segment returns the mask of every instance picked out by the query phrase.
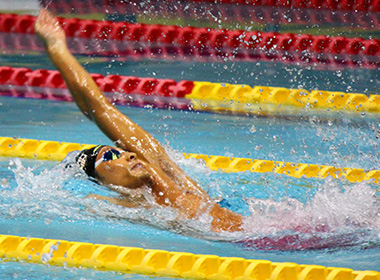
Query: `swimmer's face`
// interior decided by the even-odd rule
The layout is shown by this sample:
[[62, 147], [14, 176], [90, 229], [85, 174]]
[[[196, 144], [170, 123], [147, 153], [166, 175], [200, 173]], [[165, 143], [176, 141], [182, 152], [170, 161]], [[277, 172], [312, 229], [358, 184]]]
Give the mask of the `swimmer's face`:
[[138, 158], [136, 154], [131, 152], [127, 152], [119, 148], [109, 146], [105, 146], [100, 151], [96, 159], [96, 165], [95, 169], [98, 180], [107, 185], [116, 185], [131, 188], [137, 188], [149, 182], [151, 178], [151, 175], [148, 168], [148, 164]]

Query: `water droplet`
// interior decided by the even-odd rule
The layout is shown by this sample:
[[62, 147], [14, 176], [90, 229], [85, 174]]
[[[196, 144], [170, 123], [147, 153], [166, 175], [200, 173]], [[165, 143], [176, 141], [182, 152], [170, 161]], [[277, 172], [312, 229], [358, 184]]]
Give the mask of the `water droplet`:
[[257, 130], [253, 124], [250, 129], [251, 134], [252, 133], [255, 133]]

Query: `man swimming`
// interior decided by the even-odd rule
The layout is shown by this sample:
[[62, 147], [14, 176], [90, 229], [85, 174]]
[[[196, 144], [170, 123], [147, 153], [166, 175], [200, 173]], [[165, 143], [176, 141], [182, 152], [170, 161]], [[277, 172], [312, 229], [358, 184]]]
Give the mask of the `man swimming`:
[[[240, 215], [220, 206], [211, 199], [205, 191], [170, 159], [165, 150], [156, 139], [122, 113], [108, 101], [94, 81], [84, 68], [77, 61], [67, 48], [65, 34], [57, 20], [46, 10], [42, 8], [35, 24], [35, 30], [44, 42], [46, 50], [50, 58], [62, 75], [76, 103], [82, 112], [102, 130], [117, 147], [105, 146], [98, 146], [81, 152], [76, 159], [79, 166], [85, 171], [87, 175], [110, 187], [115, 186], [131, 189], [146, 187], [150, 188], [158, 204], [176, 209], [182, 217], [189, 219], [197, 219], [202, 213], [208, 213], [212, 218], [211, 227], [212, 231], [237, 231], [242, 230], [243, 217]], [[130, 203], [126, 202], [122, 195], [120, 198], [109, 198], [97, 196], [93, 198], [104, 199], [116, 204], [131, 207]]]

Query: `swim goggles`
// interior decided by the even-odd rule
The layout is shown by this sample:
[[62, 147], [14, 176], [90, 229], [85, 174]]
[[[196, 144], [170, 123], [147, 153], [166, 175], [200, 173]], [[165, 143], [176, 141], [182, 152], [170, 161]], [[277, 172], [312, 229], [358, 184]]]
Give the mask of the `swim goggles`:
[[102, 163], [102, 162], [107, 161], [118, 159], [121, 157], [121, 152], [118, 152], [120, 151], [113, 149], [109, 149], [111, 150], [106, 151], [100, 159], [95, 162], [95, 168]]

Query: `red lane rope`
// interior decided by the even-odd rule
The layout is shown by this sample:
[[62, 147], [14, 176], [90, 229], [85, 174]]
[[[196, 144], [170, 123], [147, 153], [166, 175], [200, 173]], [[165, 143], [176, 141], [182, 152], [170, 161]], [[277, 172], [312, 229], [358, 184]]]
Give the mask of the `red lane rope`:
[[[115, 42], [115, 44], [99, 50], [99, 53], [107, 54], [154, 55], [158, 56], [164, 55], [207, 58], [212, 57], [235, 60], [264, 60], [299, 61], [307, 63], [336, 64], [364, 67], [380, 67], [380, 40], [376, 39], [350, 38], [342, 37], [314, 36], [306, 34], [299, 35], [290, 33], [282, 34], [271, 32], [266, 32], [185, 27], [126, 23], [119, 22], [58, 18], [68, 37], [84, 39], [95, 39], [101, 42]], [[26, 34], [34, 34], [34, 25], [35, 17], [28, 15], [0, 14], [0, 32], [6, 32]], [[132, 44], [131, 48], [125, 50], [125, 44], [120, 43]], [[85, 53], [90, 49], [84, 45]]]
[[[361, 11], [380, 12], [380, 0], [307, 0], [309, 1], [303, 0], [188, 0], [184, 2], [210, 2], [214, 3], [235, 4], [251, 5], [260, 6], [270, 6], [291, 7], [304, 8], [323, 9]], [[110, 0], [109, 2], [122, 2], [120, 1]]]
[[[337, 11], [341, 10], [344, 11], [380, 12], [380, 0], [303, 0], [186, 0], [172, 1], [168, 0], [164, 1], [150, 0], [149, 5], [160, 4], [166, 4], [166, 2], [173, 3], [177, 5], [189, 3], [203, 3], [243, 5], [248, 6], [259, 6], [290, 7], [316, 9], [325, 9]], [[69, 12], [73, 10], [84, 11], [92, 10], [96, 9], [96, 5], [90, 5], [86, 2], [78, 1], [62, 1], [58, 0], [54, 1], [48, 0], [42, 0], [42, 2], [45, 6], [57, 8], [65, 10]], [[107, 9], [114, 8], [112, 11], [125, 11], [125, 7], [129, 7], [129, 1], [119, 0], [105, 0], [101, 1], [97, 0], [96, 4], [101, 7], [107, 7]]]
[[[86, 2], [74, 0], [57, 1], [45, 0], [43, 5], [47, 7], [56, 14], [75, 14], [102, 13], [108, 16], [127, 17], [131, 18], [143, 15], [146, 17], [166, 19], [173, 18], [192, 19], [198, 21], [207, 21], [215, 23], [215, 19], [221, 19], [225, 23], [235, 24], [238, 23], [245, 24], [253, 22], [267, 24], [294, 24], [311, 25], [318, 24], [325, 25], [329, 23], [334, 24], [343, 24], [352, 27], [369, 28], [373, 28], [380, 25], [380, 13], [370, 12], [366, 10], [355, 9], [350, 11], [346, 10], [318, 9], [283, 6], [249, 5], [239, 4], [220, 4], [212, 2], [197, 2], [150, 0], [148, 8], [143, 1], [136, 0], [122, 1], [109, 1], [97, 2], [97, 5], [90, 5]], [[303, 3], [308, 7], [309, 1]]]
[[[102, 74], [90, 74], [102, 91], [117, 104], [143, 107], [149, 105], [158, 108], [168, 108], [183, 109], [187, 110], [191, 109], [190, 100], [183, 98], [192, 92], [195, 83], [191, 81], [183, 81], [177, 82], [170, 79], [164, 79], [142, 78], [130, 76], [112, 75], [103, 76]], [[65, 83], [59, 72], [55, 70], [38, 69], [34, 71], [28, 68], [16, 68], [5, 66], [0, 67], [0, 95], [55, 100], [68, 101], [72, 101], [72, 98], [68, 91]]]

